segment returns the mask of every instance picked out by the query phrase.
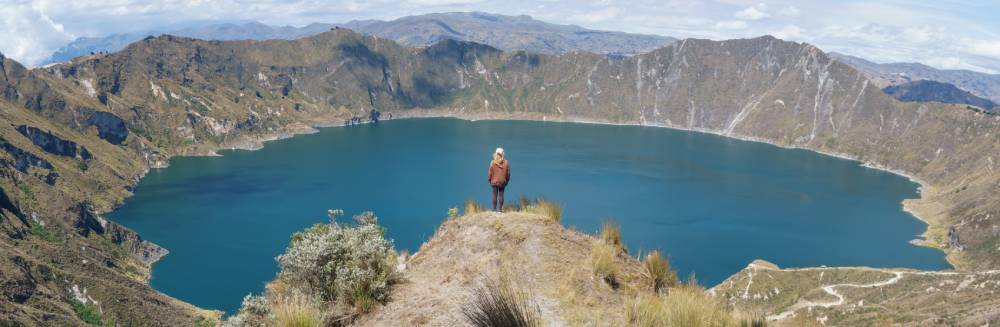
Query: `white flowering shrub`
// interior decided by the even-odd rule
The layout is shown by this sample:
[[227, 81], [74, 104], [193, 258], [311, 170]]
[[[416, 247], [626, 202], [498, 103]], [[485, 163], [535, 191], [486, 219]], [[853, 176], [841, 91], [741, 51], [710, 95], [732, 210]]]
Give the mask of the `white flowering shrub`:
[[386, 301], [390, 285], [395, 277], [396, 257], [392, 241], [385, 239], [383, 229], [377, 225], [377, 218], [372, 212], [365, 212], [354, 217], [356, 224], [352, 226], [341, 225], [335, 219], [344, 212], [337, 210], [330, 210], [331, 223], [316, 225], [293, 235], [291, 243], [285, 254], [276, 258], [282, 270], [278, 276], [291, 285], [301, 285], [320, 297], [323, 301], [333, 301], [366, 311], [373, 301]]
[[[286, 325], [292, 320], [296, 326], [305, 321], [307, 326], [324, 321], [342, 322], [355, 314], [366, 312], [377, 302], [384, 302], [387, 298], [390, 286], [395, 282], [397, 262], [392, 240], [385, 239], [383, 229], [377, 225], [377, 217], [371, 212], [365, 212], [354, 217], [355, 225], [341, 225], [336, 218], [344, 214], [342, 210], [329, 210], [330, 224], [318, 224], [294, 234], [286, 252], [276, 258], [281, 268], [278, 281], [269, 285], [280, 285], [280, 287], [269, 287], [264, 296], [246, 296], [238, 313], [225, 321], [224, 326], [246, 326], [250, 327]], [[334, 310], [331, 312], [322, 312], [326, 309]]]
[[262, 327], [269, 326], [273, 318], [271, 312], [269, 302], [265, 297], [261, 296], [247, 295], [243, 300], [238, 313], [230, 317], [223, 323], [223, 327]]

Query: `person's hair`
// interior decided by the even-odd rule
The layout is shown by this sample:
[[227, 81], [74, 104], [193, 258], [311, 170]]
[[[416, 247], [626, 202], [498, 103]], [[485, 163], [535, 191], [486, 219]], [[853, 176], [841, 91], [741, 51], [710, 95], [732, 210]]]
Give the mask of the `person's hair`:
[[502, 153], [496, 152], [493, 155], [493, 157], [492, 164], [497, 165], [504, 160], [504, 157]]

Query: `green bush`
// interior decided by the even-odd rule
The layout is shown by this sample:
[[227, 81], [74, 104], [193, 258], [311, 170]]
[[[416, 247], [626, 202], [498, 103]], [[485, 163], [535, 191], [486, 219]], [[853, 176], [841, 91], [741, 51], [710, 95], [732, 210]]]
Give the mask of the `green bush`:
[[105, 326], [107, 325], [114, 326], [114, 322], [106, 322], [102, 317], [101, 313], [94, 307], [81, 302], [76, 299], [71, 297], [68, 300], [77, 316], [79, 318], [87, 324], [99, 326]]
[[30, 233], [48, 242], [53, 243], [61, 243], [63, 240], [61, 236], [57, 233], [50, 230], [44, 226], [35, 222], [31, 227]]

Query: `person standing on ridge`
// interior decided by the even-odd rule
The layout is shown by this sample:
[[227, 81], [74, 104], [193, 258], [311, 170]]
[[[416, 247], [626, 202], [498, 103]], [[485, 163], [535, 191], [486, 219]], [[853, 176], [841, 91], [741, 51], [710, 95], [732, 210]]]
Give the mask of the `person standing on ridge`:
[[492, 188], [492, 202], [493, 210], [499, 212], [503, 210], [504, 196], [504, 190], [510, 180], [510, 167], [508, 162], [504, 157], [504, 149], [498, 147], [493, 155], [493, 159], [489, 165], [488, 176], [488, 181]]

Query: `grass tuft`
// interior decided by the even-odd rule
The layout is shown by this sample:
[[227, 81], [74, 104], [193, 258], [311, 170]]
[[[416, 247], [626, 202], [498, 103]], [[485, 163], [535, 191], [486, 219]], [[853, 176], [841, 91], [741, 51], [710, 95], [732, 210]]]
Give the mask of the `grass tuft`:
[[650, 281], [654, 293], [658, 293], [666, 288], [671, 287], [677, 284], [677, 273], [671, 270], [668, 260], [661, 255], [660, 251], [654, 250], [646, 255], [643, 264], [646, 274]]
[[549, 201], [543, 198], [537, 198], [533, 203], [523, 199], [521, 201], [521, 211], [532, 213], [540, 214], [549, 218], [553, 221], [557, 223], [561, 221], [562, 213], [562, 209], [560, 205], [554, 202]]
[[[697, 286], [687, 285], [671, 289], [667, 296], [639, 293], [635, 299], [627, 301], [626, 305], [627, 309], [626, 315], [628, 319], [634, 326], [647, 327], [657, 326], [668, 327], [691, 327], [766, 326], [766, 322], [762, 319], [755, 319], [747, 320], [729, 311], [723, 302], [705, 293], [704, 289]], [[746, 323], [755, 323], [751, 325], [743, 325]]]
[[484, 207], [474, 200], [469, 200], [465, 201], [464, 210], [464, 215], [468, 215], [487, 211], [485, 207]]
[[627, 252], [622, 241], [622, 237], [620, 225], [611, 218], [604, 219], [600, 233], [600, 237], [603, 242], [616, 248], [623, 253], [627, 253]]
[[477, 288], [473, 292], [471, 302], [461, 309], [470, 324], [477, 327], [531, 327], [540, 326], [539, 310], [530, 304], [529, 297], [527, 293], [514, 287], [506, 276], [502, 275], [497, 279], [487, 279], [482, 286]]
[[289, 292], [292, 294], [276, 297], [278, 298], [273, 305], [271, 311], [274, 315], [274, 322], [276, 326], [283, 327], [318, 327], [323, 325], [325, 318], [324, 312], [316, 300], [306, 295], [296, 292]]
[[590, 262], [594, 275], [602, 279], [614, 288], [617, 288], [618, 284], [617, 280], [619, 272], [615, 260], [618, 250], [614, 247], [603, 242], [598, 242], [591, 248]]
[[736, 319], [738, 320], [737, 325], [739, 327], [767, 327], [767, 321], [765, 316], [758, 314], [746, 314]]

